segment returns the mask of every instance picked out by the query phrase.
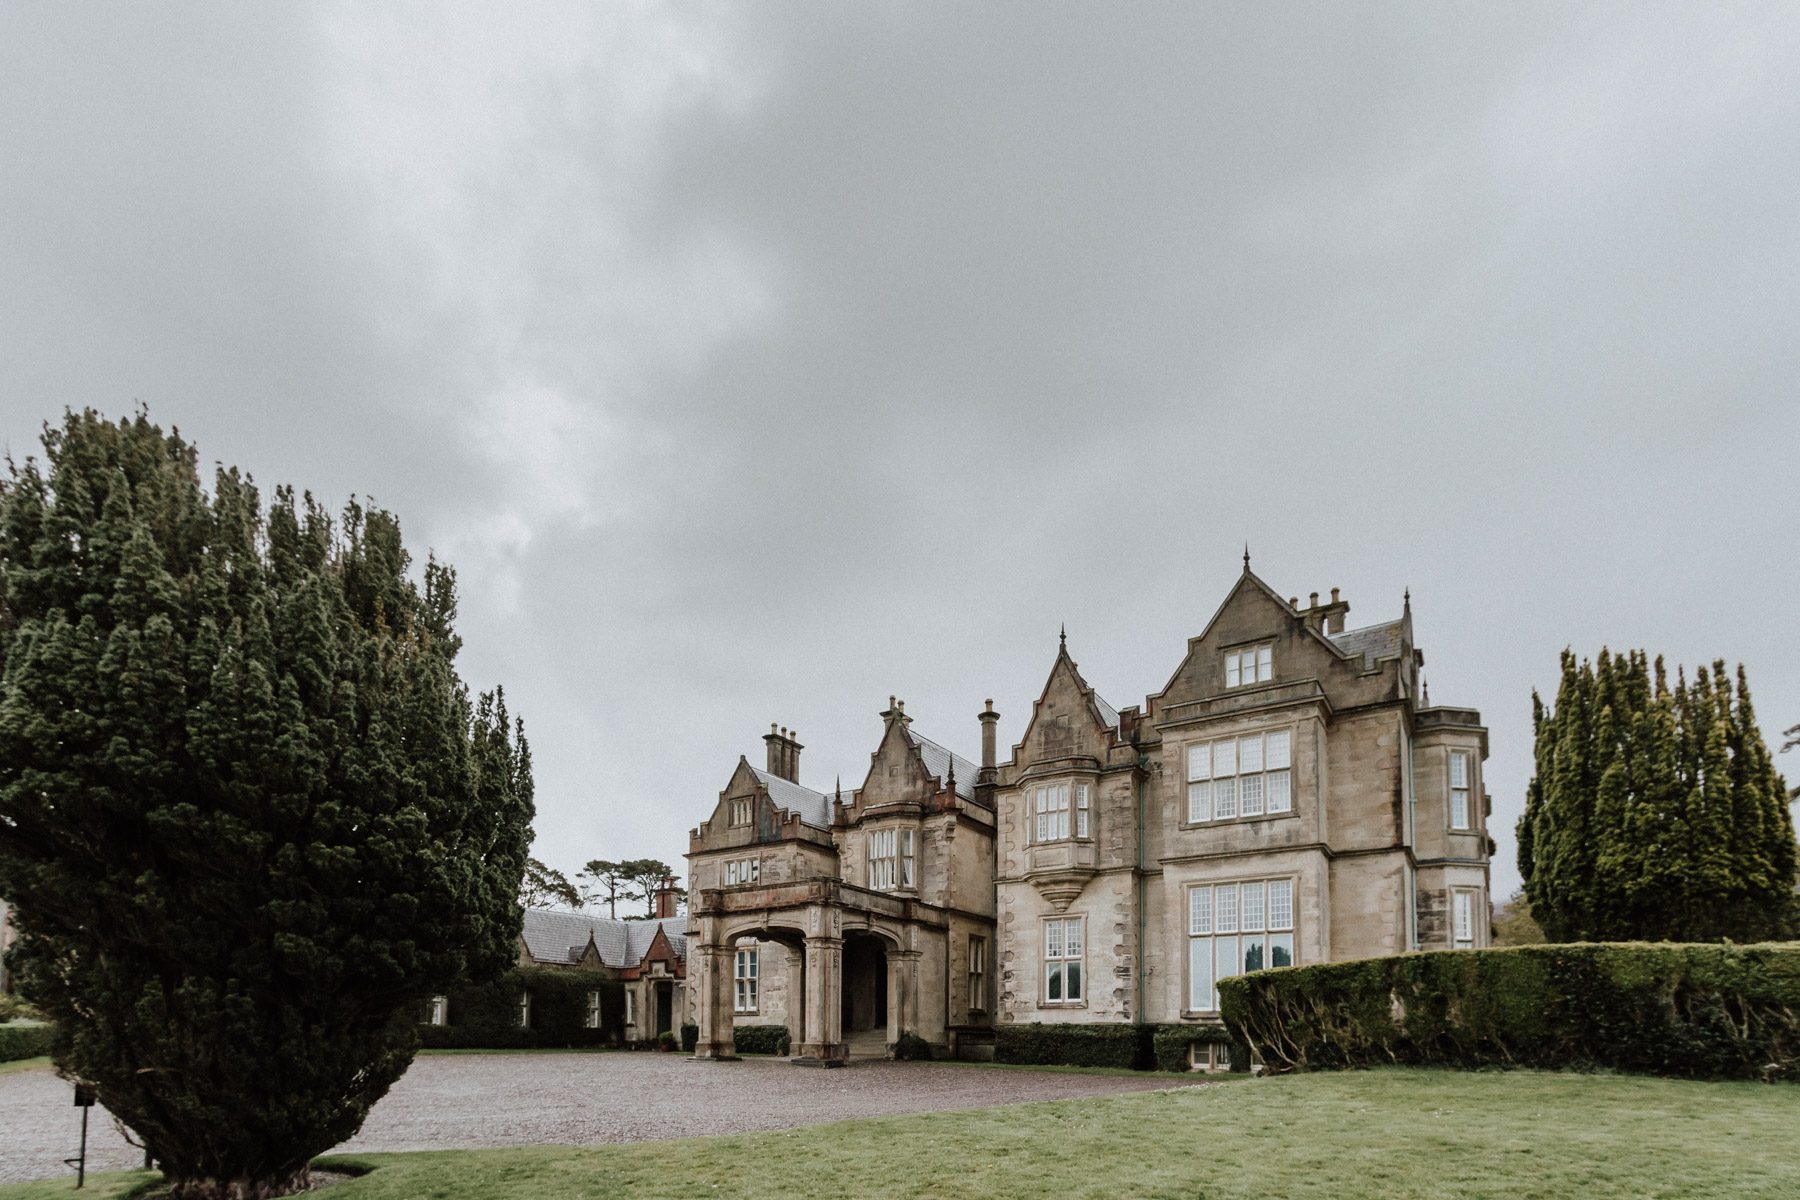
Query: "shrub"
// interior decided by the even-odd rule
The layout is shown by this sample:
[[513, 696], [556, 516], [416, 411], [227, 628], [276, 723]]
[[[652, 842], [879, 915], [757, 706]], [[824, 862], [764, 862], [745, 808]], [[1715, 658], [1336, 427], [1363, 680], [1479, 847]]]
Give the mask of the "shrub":
[[[494, 983], [449, 993], [448, 1025], [421, 1025], [420, 1042], [426, 1048], [495, 1049], [582, 1047], [617, 1044], [623, 1036], [623, 985], [590, 972], [550, 967], [529, 967], [510, 970]], [[601, 1028], [587, 1027], [589, 992], [601, 992]], [[532, 994], [531, 1027], [519, 1026], [520, 995], [524, 990]]]
[[995, 1062], [1015, 1064], [1105, 1067], [1147, 1070], [1153, 1060], [1152, 1040], [1157, 1027], [1153, 1025], [1125, 1023], [1097, 1025], [1032, 1023], [997, 1026], [995, 1030]]
[[665, 1030], [657, 1034], [657, 1045], [659, 1050], [667, 1051], [675, 1049], [678, 1044], [677, 1036], [673, 1031]]
[[55, 1028], [48, 1024], [25, 1022], [15, 1022], [0, 1025], [0, 1063], [49, 1055]]
[[681, 1026], [680, 1039], [681, 1048], [684, 1052], [691, 1053], [696, 1049], [698, 1037], [698, 1026], [694, 1024], [685, 1024]]
[[930, 1061], [933, 1056], [930, 1044], [920, 1036], [909, 1032], [903, 1032], [895, 1044], [893, 1055], [894, 1061]]
[[739, 1053], [785, 1055], [789, 1053], [791, 1042], [788, 1028], [784, 1025], [741, 1025], [735, 1027], [733, 1034], [735, 1047]]
[[1256, 1048], [1270, 1071], [1353, 1067], [1382, 1063], [1596, 1069], [1703, 1078], [1794, 1078], [1800, 1075], [1800, 945], [1612, 944], [1526, 946], [1478, 951], [1435, 952], [1267, 971], [1220, 982], [1224, 1020]]
[[16, 1020], [38, 1021], [43, 1019], [43, 1014], [32, 1005], [9, 993], [0, 993], [0, 1024]]

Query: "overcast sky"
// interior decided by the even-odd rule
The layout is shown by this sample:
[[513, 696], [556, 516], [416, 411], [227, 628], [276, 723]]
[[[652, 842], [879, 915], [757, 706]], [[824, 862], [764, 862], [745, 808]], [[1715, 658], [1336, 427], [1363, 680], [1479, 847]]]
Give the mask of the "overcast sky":
[[1395, 617], [1409, 586], [1433, 701], [1480, 708], [1491, 730], [1497, 894], [1516, 884], [1514, 826], [1530, 771], [1530, 692], [1555, 690], [1559, 650], [1643, 647], [1689, 666], [1718, 657], [1746, 664], [1766, 737], [1800, 721], [1800, 70], [1800, 8], [1792, 4], [846, 5], [91, 5], [4, 2], [0, 23], [0, 432], [16, 456], [66, 404], [122, 415], [140, 402], [218, 459], [331, 498], [370, 494], [461, 573], [465, 677], [523, 714], [536, 758], [538, 856], [571, 872], [590, 857], [679, 857], [742, 753], [759, 765], [771, 721], [800, 731], [802, 783], [860, 785], [891, 693], [930, 736], [977, 758], [981, 701], [994, 698], [1010, 746], [1050, 668], [1061, 623], [1085, 676], [1116, 706], [1160, 689], [1237, 577], [1246, 541], [1258, 573], [1285, 596], [1342, 587], [1353, 626]]

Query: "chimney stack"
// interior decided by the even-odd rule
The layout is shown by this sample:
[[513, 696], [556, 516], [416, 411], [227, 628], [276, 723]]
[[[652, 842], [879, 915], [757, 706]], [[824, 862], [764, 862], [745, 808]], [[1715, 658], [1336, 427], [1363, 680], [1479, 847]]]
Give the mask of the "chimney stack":
[[676, 884], [674, 878], [670, 877], [660, 881], [654, 895], [654, 917], [659, 918], [670, 918], [676, 916]]
[[982, 754], [981, 765], [983, 778], [990, 777], [996, 766], [996, 726], [1000, 715], [994, 710], [992, 698], [986, 700], [986, 709], [977, 716], [982, 726]]
[[798, 783], [798, 766], [799, 754], [803, 747], [797, 740], [797, 732], [778, 727], [772, 722], [770, 734], [763, 737], [767, 747], [767, 773], [790, 782]]

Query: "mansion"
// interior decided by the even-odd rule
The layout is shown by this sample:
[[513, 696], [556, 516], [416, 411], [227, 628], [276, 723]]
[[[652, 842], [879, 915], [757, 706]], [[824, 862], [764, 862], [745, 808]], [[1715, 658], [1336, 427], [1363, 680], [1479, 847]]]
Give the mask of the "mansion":
[[1346, 631], [1347, 601], [1283, 599], [1248, 568], [1243, 573], [1205, 629], [1189, 640], [1165, 687], [1139, 705], [1116, 709], [1086, 683], [1063, 643], [1009, 760], [997, 761], [994, 702], [979, 713], [980, 765], [917, 732], [901, 701], [890, 700], [868, 776], [853, 792], [812, 790], [799, 782], [800, 743], [789, 730], [771, 728], [762, 769], [741, 758], [709, 818], [690, 835], [686, 1019], [698, 1027], [697, 1056], [732, 1058], [736, 1026], [787, 1025], [797, 1060], [828, 1063], [889, 1053], [902, 1033], [919, 1035], [943, 1058], [990, 1054], [995, 1024], [1040, 1022], [1217, 1022], [1219, 980], [1263, 968], [1489, 944], [1489, 801], [1481, 780], [1488, 739], [1477, 710], [1428, 704], [1407, 600], [1398, 619]]

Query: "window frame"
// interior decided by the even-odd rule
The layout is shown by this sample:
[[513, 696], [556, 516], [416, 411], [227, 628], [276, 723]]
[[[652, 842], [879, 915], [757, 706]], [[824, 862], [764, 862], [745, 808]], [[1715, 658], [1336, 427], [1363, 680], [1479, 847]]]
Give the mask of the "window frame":
[[1476, 926], [1474, 918], [1476, 893], [1474, 889], [1462, 888], [1452, 888], [1451, 893], [1450, 940], [1453, 950], [1477, 949]]
[[624, 1022], [627, 1026], [636, 1024], [636, 992], [628, 986], [624, 991], [625, 999], [625, 1009]]
[[601, 992], [597, 990], [590, 990], [588, 995], [586, 1028], [597, 1029], [601, 1028], [602, 1018], [602, 1009]]
[[892, 826], [869, 830], [865, 844], [867, 861], [866, 874], [868, 889], [876, 891], [910, 890], [917, 888], [918, 831], [910, 827]]
[[728, 827], [745, 827], [754, 824], [755, 806], [754, 796], [729, 800]]
[[988, 940], [985, 936], [970, 935], [968, 939], [967, 959], [968, 963], [968, 1008], [971, 1013], [984, 1013], [988, 1011], [986, 982], [988, 950]]
[[532, 1005], [532, 993], [527, 989], [522, 989], [519, 1006], [519, 1020], [518, 1027], [524, 1029], [531, 1029]]
[[[1218, 1013], [1218, 985], [1220, 980], [1263, 969], [1300, 965], [1298, 915], [1299, 876], [1288, 874], [1186, 884], [1188, 912], [1187, 951], [1188, 958], [1187, 1009], [1189, 1013]], [[1251, 938], [1258, 942], [1260, 966], [1248, 966]], [[1275, 963], [1277, 952], [1287, 954], [1287, 963]], [[1230, 961], [1230, 970], [1223, 969], [1226, 954]]]
[[726, 860], [722, 886], [728, 887], [760, 882], [760, 857]]
[[[1187, 807], [1181, 827], [1196, 827], [1234, 821], [1283, 818], [1296, 815], [1294, 749], [1299, 740], [1297, 726], [1284, 725], [1223, 736], [1200, 739], [1182, 745]], [[1251, 792], [1247, 782], [1254, 781], [1256, 811], [1245, 811]], [[1231, 813], [1220, 816], [1220, 800], [1228, 796]], [[1253, 772], [1243, 768], [1252, 756], [1258, 765]], [[1283, 808], [1271, 808], [1279, 791]], [[1254, 755], [1245, 754], [1249, 745], [1255, 745]], [[1228, 756], [1219, 752], [1229, 746]], [[1229, 782], [1228, 790], [1217, 785]], [[1270, 765], [1279, 758], [1282, 765]], [[1276, 754], [1277, 743], [1284, 748]], [[1221, 770], [1221, 762], [1230, 764]]]
[[[1229, 690], [1273, 681], [1272, 651], [1273, 640], [1235, 647], [1224, 652], [1225, 688]], [[1244, 678], [1244, 666], [1249, 666], [1253, 678]]]
[[1086, 780], [1035, 781], [1026, 785], [1023, 793], [1026, 812], [1027, 845], [1039, 845], [1071, 841], [1090, 841], [1094, 839], [1093, 804], [1093, 782]]
[[[1085, 936], [1085, 916], [1044, 918], [1042, 931], [1043, 967], [1041, 978], [1040, 1006], [1061, 1008], [1086, 1007]], [[1076, 939], [1072, 944], [1068, 935], [1072, 928]], [[1053, 988], [1061, 994], [1053, 998], [1050, 994]], [[1071, 943], [1075, 951], [1070, 953]]]
[[759, 948], [754, 946], [745, 947], [739, 946], [734, 951], [734, 969], [733, 1014], [755, 1014], [759, 1012]]
[[427, 1024], [440, 1027], [447, 1026], [448, 1010], [448, 997], [444, 994], [436, 994], [431, 996], [428, 1011]]
[[[1447, 818], [1452, 832], [1474, 832], [1473, 786], [1474, 780], [1473, 756], [1467, 749], [1449, 749], [1446, 770], [1447, 794]], [[1462, 767], [1462, 786], [1457, 786], [1458, 764]], [[1457, 805], [1460, 797], [1462, 812], [1460, 824], [1457, 818]]]

